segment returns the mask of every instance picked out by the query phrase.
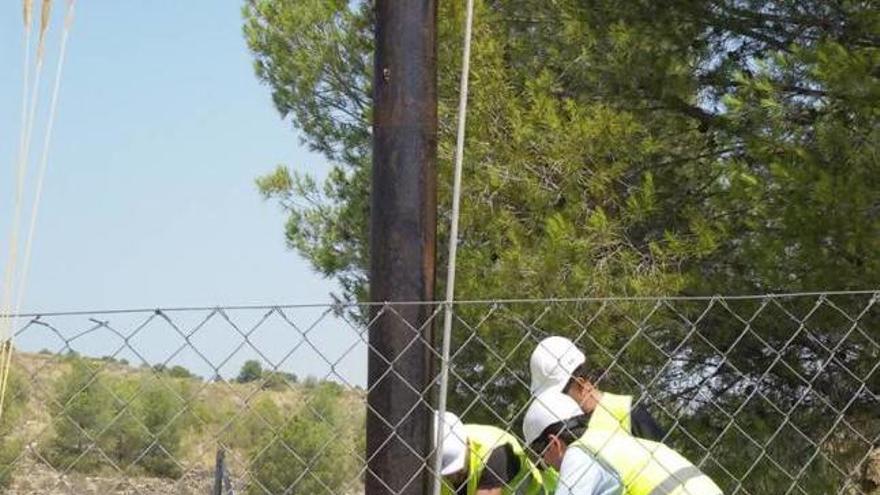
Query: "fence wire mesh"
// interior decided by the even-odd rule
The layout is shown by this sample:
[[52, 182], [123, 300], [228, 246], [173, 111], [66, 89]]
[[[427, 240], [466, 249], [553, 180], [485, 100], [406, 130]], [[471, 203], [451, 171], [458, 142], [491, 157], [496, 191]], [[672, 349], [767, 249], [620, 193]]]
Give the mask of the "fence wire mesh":
[[[0, 425], [0, 484], [6, 493], [245, 494], [362, 494], [368, 467], [366, 444], [368, 331], [379, 318], [398, 318], [400, 303], [368, 306], [270, 306], [32, 314], [15, 317], [15, 352], [5, 414]], [[816, 294], [694, 298], [624, 298], [463, 302], [455, 303], [448, 406], [467, 423], [495, 425], [521, 438], [523, 414], [529, 402], [529, 355], [541, 339], [554, 334], [570, 337], [585, 352], [603, 390], [632, 395], [636, 404], [645, 405], [667, 432], [664, 441], [703, 469], [729, 494], [815, 494], [872, 495], [880, 492], [880, 292], [837, 292]], [[437, 378], [427, 390], [415, 390], [426, 404], [436, 404]], [[429, 326], [442, 319], [444, 305], [431, 303]], [[439, 335], [436, 341], [422, 342], [439, 359]]]

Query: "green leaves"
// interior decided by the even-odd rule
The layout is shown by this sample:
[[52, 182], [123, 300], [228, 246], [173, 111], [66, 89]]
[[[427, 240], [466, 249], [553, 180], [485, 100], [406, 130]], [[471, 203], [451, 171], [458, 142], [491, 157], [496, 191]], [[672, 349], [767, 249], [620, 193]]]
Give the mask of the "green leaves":
[[142, 472], [161, 477], [178, 478], [182, 473], [177, 458], [181, 452], [181, 438], [187, 415], [183, 413], [187, 392], [184, 382], [149, 374], [137, 378], [125, 376], [104, 376], [98, 363], [76, 357], [69, 361], [70, 368], [55, 384], [55, 394], [52, 411], [54, 435], [45, 447], [44, 454], [56, 467], [86, 473], [93, 473], [111, 469], [108, 459], [118, 468], [135, 473]]
[[357, 456], [362, 452], [364, 413], [362, 409], [350, 410], [341, 386], [327, 381], [315, 387], [296, 410], [284, 417], [271, 402], [260, 404], [261, 414], [282, 424], [266, 426], [265, 419], [255, 425], [262, 433], [262, 439], [256, 442], [249, 458], [249, 464], [253, 479], [246, 493], [320, 493], [325, 492], [346, 493], [358, 486], [358, 474], [363, 466]]
[[[785, 1], [781, 0], [656, 2], [511, 0], [506, 2], [477, 2], [463, 187], [456, 295], [460, 299], [755, 293], [878, 287], [880, 280], [880, 78], [880, 48], [877, 41], [880, 14], [869, 2]], [[369, 91], [372, 52], [369, 2], [331, 3], [266, 0], [245, 9], [246, 33], [262, 80], [269, 85], [281, 113], [300, 129], [307, 143], [335, 163], [325, 184], [281, 169], [257, 181], [262, 193], [288, 211], [287, 240], [322, 273], [341, 281], [345, 300], [365, 298], [370, 188]], [[441, 1], [439, 21], [439, 246], [446, 246], [463, 16], [460, 4]], [[481, 325], [480, 333], [500, 356], [517, 349], [523, 330], [498, 322]], [[494, 376], [496, 368], [479, 348], [460, 353], [462, 374], [476, 383]], [[515, 383], [487, 383], [484, 398], [503, 412], [525, 400]], [[602, 343], [625, 338], [620, 321], [599, 322], [590, 327], [591, 337]], [[746, 489], [761, 494], [788, 488], [765, 468]], [[558, 332], [572, 324], [561, 316], [531, 314], [516, 315]], [[759, 379], [763, 362], [746, 351], [738, 367], [746, 379]], [[797, 384], [782, 376], [774, 386], [785, 400], [798, 396]], [[695, 364], [713, 359], [711, 350], [686, 349]], [[632, 358], [644, 369], [651, 369], [650, 348]], [[830, 475], [809, 486], [818, 494], [834, 479]], [[702, 411], [699, 420], [711, 425], [718, 411]], [[494, 422], [494, 410], [474, 413]], [[718, 324], [738, 324], [722, 316]], [[810, 328], [822, 338], [823, 328]]]
[[288, 169], [282, 165], [278, 165], [273, 173], [260, 177], [256, 178], [256, 184], [264, 199], [275, 197], [287, 198], [293, 189], [294, 183], [290, 173]]

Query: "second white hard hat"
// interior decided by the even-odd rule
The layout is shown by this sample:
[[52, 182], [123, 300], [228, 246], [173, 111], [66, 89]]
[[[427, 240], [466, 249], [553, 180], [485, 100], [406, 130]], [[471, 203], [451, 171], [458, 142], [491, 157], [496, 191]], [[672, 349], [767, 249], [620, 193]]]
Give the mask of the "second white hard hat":
[[546, 428], [552, 425], [585, 414], [578, 403], [568, 395], [555, 391], [548, 391], [534, 398], [526, 411], [523, 422], [523, 429], [524, 439], [527, 445], [531, 445], [541, 434]]

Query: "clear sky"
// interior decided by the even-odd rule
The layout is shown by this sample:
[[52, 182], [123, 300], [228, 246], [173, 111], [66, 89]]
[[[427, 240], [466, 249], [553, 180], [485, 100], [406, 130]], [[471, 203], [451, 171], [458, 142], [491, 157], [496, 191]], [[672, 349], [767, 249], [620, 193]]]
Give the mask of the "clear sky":
[[[328, 164], [300, 144], [291, 123], [282, 121], [272, 105], [269, 90], [256, 80], [241, 32], [240, 2], [235, 0], [157, 0], [151, 1], [79, 0], [61, 87], [59, 108], [23, 310], [49, 311], [240, 304], [323, 303], [336, 286], [313, 272], [307, 263], [283, 245], [283, 214], [275, 204], [261, 200], [253, 179], [282, 163], [323, 175]], [[23, 51], [20, 1], [0, 2], [0, 61], [6, 67], [0, 79], [0, 157], [6, 165], [0, 175], [0, 249], [5, 261], [12, 205], [13, 166], [19, 134]], [[66, 1], [55, 1], [55, 22], [48, 38], [49, 53], [42, 81], [52, 81], [59, 42], [60, 22]], [[174, 337], [157, 332], [142, 343], [150, 360], [163, 360], [169, 353], [151, 349], [167, 347]], [[40, 149], [50, 84], [44, 84], [33, 147]], [[294, 355], [295, 372], [323, 374], [320, 366]], [[267, 337], [262, 344], [280, 355], [295, 343]], [[225, 351], [207, 331], [205, 347], [218, 347], [217, 360]], [[247, 350], [236, 355], [224, 371], [228, 372], [249, 355]], [[174, 358], [198, 369], [200, 357]], [[305, 328], [317, 313], [311, 310], [299, 324]], [[20, 345], [40, 346], [42, 341], [24, 339]]]

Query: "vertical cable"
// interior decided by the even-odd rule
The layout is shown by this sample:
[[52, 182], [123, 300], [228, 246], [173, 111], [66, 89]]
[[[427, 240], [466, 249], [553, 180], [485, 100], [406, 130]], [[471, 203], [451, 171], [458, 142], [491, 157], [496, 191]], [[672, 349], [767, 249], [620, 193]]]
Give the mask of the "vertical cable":
[[474, 0], [467, 0], [467, 7], [462, 66], [460, 82], [456, 150], [455, 158], [451, 224], [448, 245], [448, 258], [441, 365], [440, 387], [438, 405], [438, 416], [434, 457], [434, 495], [439, 495], [441, 487], [441, 466], [443, 442], [443, 425], [448, 392], [449, 358], [450, 351], [456, 267], [461, 180], [467, 110], [468, 91]]

